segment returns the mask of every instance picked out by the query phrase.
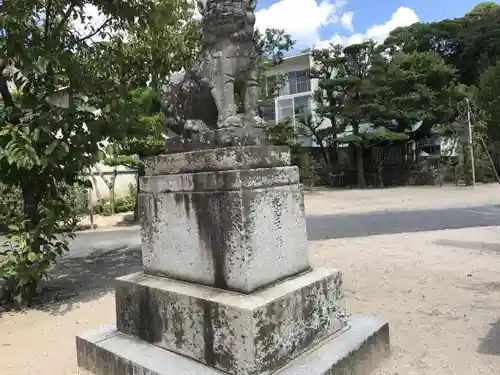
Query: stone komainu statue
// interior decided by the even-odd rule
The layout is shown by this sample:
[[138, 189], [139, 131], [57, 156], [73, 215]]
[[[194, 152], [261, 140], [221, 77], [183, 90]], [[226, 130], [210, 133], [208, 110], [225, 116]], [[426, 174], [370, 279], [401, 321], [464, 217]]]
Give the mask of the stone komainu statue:
[[[167, 126], [177, 133], [188, 131], [201, 131], [214, 128], [252, 126], [259, 126], [264, 123], [258, 114], [258, 102], [260, 91], [258, 80], [258, 63], [261, 52], [261, 45], [257, 42], [254, 28], [256, 0], [207, 0], [197, 2], [202, 18], [203, 43], [201, 52], [192, 67], [183, 74], [174, 75], [164, 87], [163, 109]], [[243, 115], [239, 114], [235, 99], [236, 92], [242, 101]]]

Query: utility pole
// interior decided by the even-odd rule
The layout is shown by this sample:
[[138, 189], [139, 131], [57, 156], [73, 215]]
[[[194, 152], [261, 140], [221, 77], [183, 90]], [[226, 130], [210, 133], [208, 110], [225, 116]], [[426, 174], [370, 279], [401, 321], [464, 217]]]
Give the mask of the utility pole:
[[472, 184], [473, 188], [476, 184], [474, 155], [473, 142], [472, 132], [471, 113], [469, 99], [467, 98], [466, 97], [467, 111], [468, 132], [469, 138], [469, 148], [471, 165], [472, 179]]

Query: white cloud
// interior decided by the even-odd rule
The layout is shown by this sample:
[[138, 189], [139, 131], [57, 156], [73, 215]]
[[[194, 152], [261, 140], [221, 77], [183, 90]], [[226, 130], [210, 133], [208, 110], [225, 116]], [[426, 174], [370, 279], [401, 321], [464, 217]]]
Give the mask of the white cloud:
[[353, 26], [352, 22], [354, 13], [351, 11], [347, 12], [346, 12], [341, 16], [340, 21], [343, 26], [347, 29], [352, 32], [353, 30]]
[[389, 21], [381, 25], [376, 25], [370, 28], [366, 33], [366, 37], [373, 39], [376, 41], [381, 42], [386, 38], [391, 31], [397, 28], [411, 25], [419, 21], [419, 17], [413, 9], [406, 7], [400, 7], [392, 16]]
[[321, 41], [315, 44], [315, 48], [325, 48], [331, 43], [347, 45], [359, 43], [368, 39], [372, 39], [378, 42], [383, 42], [391, 31], [399, 27], [408, 26], [419, 21], [419, 17], [413, 9], [406, 7], [399, 7], [387, 22], [379, 25], [375, 25], [371, 27], [364, 33], [357, 33], [345, 36], [338, 34], [333, 35], [330, 39]]
[[271, 27], [279, 29], [283, 29], [293, 37], [298, 47], [310, 46], [319, 39], [319, 30], [323, 27], [340, 22], [340, 12], [347, 3], [343, 0], [324, 0], [319, 3], [315, 0], [279, 0], [268, 8], [260, 10], [256, 13], [256, 26], [261, 30]]

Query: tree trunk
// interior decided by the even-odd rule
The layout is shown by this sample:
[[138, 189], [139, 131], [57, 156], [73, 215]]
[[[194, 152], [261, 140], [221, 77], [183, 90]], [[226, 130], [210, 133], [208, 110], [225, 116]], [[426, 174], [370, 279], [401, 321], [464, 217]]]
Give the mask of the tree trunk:
[[110, 197], [111, 213], [114, 215], [116, 213], [115, 206], [115, 186], [117, 175], [117, 168], [115, 167], [113, 171], [113, 174], [110, 183]]
[[89, 172], [89, 174], [92, 180], [93, 184], [93, 186], [95, 190], [96, 197], [98, 201], [102, 201], [102, 196], [101, 192], [98, 187], [97, 179], [96, 179], [94, 174], [91, 169]]
[[87, 194], [88, 195], [87, 202], [88, 202], [87, 207], [88, 212], [91, 225], [91, 227], [94, 231], [96, 229], [94, 219], [94, 212], [93, 214], [94, 206], [92, 194], [92, 189], [88, 189]]
[[113, 174], [110, 180], [107, 179], [104, 174], [101, 170], [98, 165], [93, 166], [97, 172], [104, 182], [108, 188], [109, 190], [110, 199], [111, 213], [114, 214], [115, 212], [115, 185], [117, 174], [117, 167], [114, 167]]
[[[361, 189], [365, 188], [366, 185], [364, 173], [363, 147], [361, 143], [359, 144], [355, 143], [356, 168], [357, 174], [357, 187]], [[359, 136], [359, 122], [354, 120], [352, 124], [353, 130], [353, 136]]]
[[[41, 201], [40, 194], [37, 193], [32, 185], [28, 183], [28, 184], [21, 186], [24, 208], [24, 215], [27, 220], [25, 226], [25, 231], [29, 232], [36, 229], [40, 223], [41, 218], [39, 210], [39, 206]], [[38, 253], [40, 250], [39, 245], [37, 248], [35, 243], [35, 247], [32, 249]]]
[[[40, 223], [41, 219], [40, 211], [41, 195], [34, 187], [31, 183], [27, 182], [26, 184], [22, 184], [21, 188], [22, 192], [24, 209], [24, 213], [26, 220], [24, 231], [33, 233], [36, 230]], [[36, 278], [32, 278], [23, 285], [21, 291], [14, 292], [17, 304], [23, 306], [29, 304], [36, 294], [39, 280]], [[36, 237], [29, 245], [31, 252], [38, 254], [41, 252], [42, 242], [41, 237]], [[15, 282], [16, 287], [19, 283]]]
[[358, 188], [362, 189], [366, 187], [365, 177], [364, 175], [363, 154], [363, 149], [361, 145], [355, 145], [356, 155], [356, 162], [357, 178], [357, 182]]
[[312, 130], [312, 135], [316, 142], [320, 150], [323, 160], [324, 165], [327, 170], [329, 170], [330, 166], [330, 159], [328, 151], [323, 142], [323, 138], [318, 135], [315, 130]]
[[377, 166], [378, 183], [378, 187], [380, 188], [384, 188], [383, 175], [383, 168], [381, 163], [380, 162]]
[[377, 170], [379, 181], [379, 185], [380, 189], [385, 187], [383, 179], [383, 173], [384, 165], [385, 165], [388, 153], [388, 148], [389, 150], [390, 145], [386, 145], [382, 145], [378, 147], [382, 147], [382, 151], [380, 160], [379, 161], [377, 166]]

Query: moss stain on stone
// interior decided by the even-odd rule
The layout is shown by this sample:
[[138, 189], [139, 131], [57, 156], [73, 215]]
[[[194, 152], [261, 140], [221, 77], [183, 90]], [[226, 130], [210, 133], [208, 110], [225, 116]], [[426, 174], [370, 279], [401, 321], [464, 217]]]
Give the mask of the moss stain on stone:
[[147, 342], [154, 343], [160, 342], [162, 340], [163, 330], [163, 321], [158, 303], [156, 299], [151, 292], [151, 288], [142, 286], [136, 291], [139, 296], [137, 310], [138, 318], [136, 319], [138, 337]]

